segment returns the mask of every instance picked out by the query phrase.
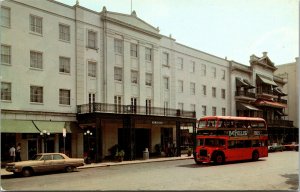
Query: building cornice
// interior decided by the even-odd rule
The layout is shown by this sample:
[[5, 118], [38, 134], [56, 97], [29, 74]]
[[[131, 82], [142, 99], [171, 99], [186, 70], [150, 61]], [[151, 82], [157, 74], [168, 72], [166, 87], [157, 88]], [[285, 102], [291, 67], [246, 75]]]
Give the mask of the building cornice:
[[6, 114], [18, 114], [35, 115], [39, 115], [56, 116], [72, 117], [76, 117], [76, 113], [71, 113], [55, 112], [51, 112], [39, 111], [35, 111], [19, 110], [13, 110], [5, 109], [1, 109], [1, 113]]

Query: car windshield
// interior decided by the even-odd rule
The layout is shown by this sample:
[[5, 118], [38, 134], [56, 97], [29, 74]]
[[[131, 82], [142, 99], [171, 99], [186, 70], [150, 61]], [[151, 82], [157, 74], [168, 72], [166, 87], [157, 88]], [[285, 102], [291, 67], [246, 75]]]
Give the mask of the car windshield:
[[33, 160], [40, 160], [42, 157], [42, 155], [34, 155], [32, 159]]

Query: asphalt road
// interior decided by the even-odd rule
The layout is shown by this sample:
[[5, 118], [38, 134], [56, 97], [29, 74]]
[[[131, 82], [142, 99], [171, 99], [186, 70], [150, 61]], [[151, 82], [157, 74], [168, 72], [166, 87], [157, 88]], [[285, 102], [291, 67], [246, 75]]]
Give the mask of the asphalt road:
[[1, 183], [2, 189], [9, 190], [25, 190], [29, 191], [36, 190], [42, 191], [57, 190], [64, 190], [68, 191], [77, 190], [292, 190], [298, 189], [298, 177], [299, 167], [298, 152], [291, 151], [283, 152], [270, 153], [268, 158], [263, 158], [256, 162], [246, 161], [248, 162], [239, 162], [216, 166], [207, 164], [203, 165], [196, 165], [193, 160], [183, 160], [159, 162], [116, 166], [81, 169], [79, 171], [71, 173], [60, 173], [42, 174], [27, 178], [17, 177], [10, 175], [1, 177]]

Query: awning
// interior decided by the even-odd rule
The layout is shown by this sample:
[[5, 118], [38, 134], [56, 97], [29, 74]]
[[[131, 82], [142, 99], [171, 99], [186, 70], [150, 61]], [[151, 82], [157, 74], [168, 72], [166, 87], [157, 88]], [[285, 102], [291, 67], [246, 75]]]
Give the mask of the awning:
[[41, 131], [45, 130], [46, 131], [52, 133], [61, 133], [63, 132], [63, 128], [66, 128], [67, 133], [71, 133], [70, 126], [70, 124], [66, 122], [62, 121], [33, 121], [33, 122], [37, 128], [38, 129]]
[[250, 83], [247, 79], [243, 79], [243, 80], [247, 85], [248, 83], [248, 88], [251, 89], [256, 87]]
[[273, 80], [266, 77], [260, 76], [262, 75], [257, 75], [258, 77], [263, 83], [275, 86], [277, 87], [278, 86]]
[[266, 106], [278, 108], [284, 108], [288, 107], [284, 104], [276, 102], [264, 100], [262, 100], [257, 102], [256, 103], [256, 104], [262, 106]]
[[245, 109], [250, 110], [256, 111], [260, 111], [261, 110], [249, 104], [243, 103], [239, 103], [240, 106]]
[[239, 87], [246, 87], [249, 85], [243, 81], [240, 77], [236, 77], [236, 86]]
[[282, 96], [287, 96], [287, 94], [283, 92], [280, 88], [277, 87], [273, 89], [275, 93], [276, 93]]
[[39, 133], [38, 129], [36, 129], [36, 128], [32, 122], [33, 121], [27, 120], [23, 120], [5, 119], [1, 119], [1, 132], [4, 133]]

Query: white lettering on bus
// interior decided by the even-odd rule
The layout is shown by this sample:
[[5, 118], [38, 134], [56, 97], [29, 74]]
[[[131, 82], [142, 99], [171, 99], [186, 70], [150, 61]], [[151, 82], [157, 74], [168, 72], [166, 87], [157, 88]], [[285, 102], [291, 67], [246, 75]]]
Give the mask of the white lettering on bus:
[[229, 136], [247, 136], [248, 135], [248, 131], [241, 131], [235, 130], [233, 131], [229, 131]]

